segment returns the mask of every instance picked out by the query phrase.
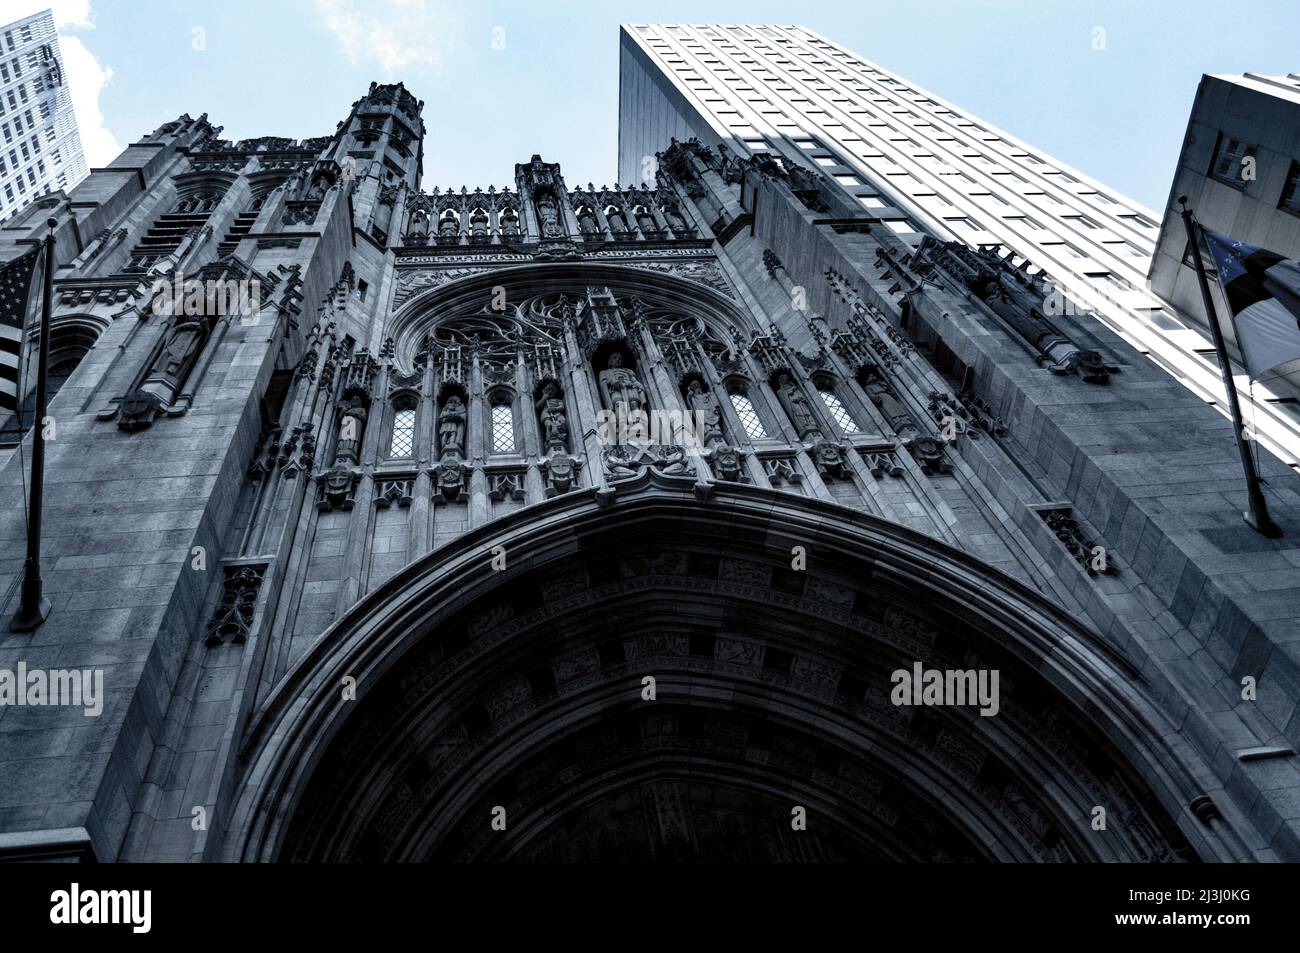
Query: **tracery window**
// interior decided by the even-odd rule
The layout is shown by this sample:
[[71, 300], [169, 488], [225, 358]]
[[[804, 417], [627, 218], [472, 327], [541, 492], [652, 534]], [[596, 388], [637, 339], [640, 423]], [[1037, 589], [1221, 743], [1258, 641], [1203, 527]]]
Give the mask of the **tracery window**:
[[837, 424], [844, 433], [849, 434], [858, 432], [857, 426], [844, 404], [834, 392], [828, 388], [823, 387], [818, 389], [823, 401]]
[[499, 403], [492, 406], [491, 419], [492, 445], [492, 451], [496, 453], [510, 453], [515, 451], [515, 439], [512, 407], [505, 403]]
[[411, 456], [413, 451], [416, 415], [414, 407], [404, 406], [396, 409], [394, 415], [389, 455], [395, 457], [406, 457]]
[[766, 431], [749, 397], [741, 393], [733, 393], [729, 397], [747, 435], [751, 438], [764, 438], [768, 436]]

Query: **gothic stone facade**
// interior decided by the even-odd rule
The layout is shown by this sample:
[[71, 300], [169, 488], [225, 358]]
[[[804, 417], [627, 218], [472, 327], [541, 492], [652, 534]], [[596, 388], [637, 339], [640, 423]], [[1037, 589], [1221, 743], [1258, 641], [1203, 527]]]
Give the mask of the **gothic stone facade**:
[[[422, 105], [401, 86], [373, 86], [330, 137], [226, 142], [204, 116], [168, 122], [71, 192], [50, 196], [4, 223], [0, 248], [8, 259], [58, 220], [53, 348], [58, 369], [43, 550], [50, 619], [34, 633], [0, 639], [0, 668], [102, 670], [108, 697], [98, 718], [72, 707], [0, 707], [0, 852], [4, 857], [152, 861], [604, 858], [1235, 861], [1300, 859], [1300, 637], [1300, 478], [1269, 459], [1262, 464], [1284, 539], [1270, 542], [1242, 524], [1243, 494], [1228, 423], [1091, 318], [1052, 315], [1042, 278], [995, 251], [928, 239], [912, 248], [811, 174], [686, 143], [665, 143], [653, 187], [579, 188], [535, 155], [505, 189], [421, 191]], [[999, 672], [999, 710], [893, 704], [891, 672], [914, 667]], [[259, 286], [255, 314], [192, 313], [157, 290], [177, 276]], [[612, 441], [600, 413], [618, 408], [695, 412], [700, 440]], [[19, 574], [24, 534], [21, 457], [11, 449], [0, 476], [3, 584]]]

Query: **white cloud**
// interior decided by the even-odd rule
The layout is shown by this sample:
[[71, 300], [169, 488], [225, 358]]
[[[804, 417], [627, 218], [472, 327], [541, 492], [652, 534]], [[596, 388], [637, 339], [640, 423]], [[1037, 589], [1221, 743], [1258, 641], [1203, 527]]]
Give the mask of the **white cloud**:
[[56, 28], [94, 29], [90, 0], [8, 0], [4, 16], [0, 18], [0, 22], [11, 22], [48, 9], [52, 10]]
[[100, 107], [100, 93], [112, 79], [113, 71], [100, 63], [78, 37], [67, 35], [60, 37], [60, 46], [72, 102], [76, 113], [81, 141], [88, 168], [105, 167], [121, 153], [122, 147], [114, 134], [107, 126]]
[[326, 27], [336, 35], [352, 65], [357, 66], [364, 60], [376, 60], [388, 78], [396, 71], [412, 65], [423, 65], [440, 72], [443, 65], [439, 36], [446, 33], [450, 5], [439, 5], [436, 9], [426, 0], [317, 0], [317, 9]]
[[100, 106], [100, 95], [113, 76], [112, 68], [99, 62], [79, 37], [69, 34], [68, 30], [94, 30], [91, 0], [12, 0], [6, 3], [5, 22], [20, 19], [46, 9], [52, 9], [56, 27], [59, 31], [59, 47], [63, 58], [66, 78], [88, 167], [103, 167], [114, 159], [123, 150], [116, 137], [106, 124]]

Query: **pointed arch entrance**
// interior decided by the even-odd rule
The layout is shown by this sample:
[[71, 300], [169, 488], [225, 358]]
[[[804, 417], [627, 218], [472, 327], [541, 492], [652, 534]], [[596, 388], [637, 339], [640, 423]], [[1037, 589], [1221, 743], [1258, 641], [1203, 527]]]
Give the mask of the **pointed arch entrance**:
[[[692, 480], [645, 471], [602, 505], [593, 490], [574, 492], [493, 522], [406, 568], [339, 620], [306, 655], [253, 722], [243, 753], [246, 773], [213, 857], [230, 860], [797, 859], [1060, 861], [1237, 859], [1246, 853], [1231, 830], [1192, 811], [1209, 771], [1193, 759], [1144, 692], [1141, 678], [1093, 634], [1038, 595], [957, 550], [895, 525], [815, 500], [731, 483], [703, 491]], [[890, 703], [890, 674], [920, 662], [927, 668], [999, 671], [999, 711], [986, 718], [973, 706], [907, 707]], [[807, 569], [790, 568], [794, 546], [806, 547]], [[492, 549], [505, 546], [507, 569], [492, 569]], [[506, 831], [492, 829], [495, 808], [504, 808]], [[1106, 830], [1092, 829], [1098, 806], [1106, 810]], [[797, 832], [790, 822], [801, 808], [808, 828]], [[344, 679], [355, 680], [356, 700], [344, 698]]]

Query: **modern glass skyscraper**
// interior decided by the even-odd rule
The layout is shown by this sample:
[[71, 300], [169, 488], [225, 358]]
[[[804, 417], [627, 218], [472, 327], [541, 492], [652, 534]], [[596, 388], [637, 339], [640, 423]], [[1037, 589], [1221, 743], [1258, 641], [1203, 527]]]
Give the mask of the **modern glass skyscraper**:
[[[805, 27], [766, 25], [632, 25], [621, 29], [619, 180], [640, 181], [655, 167], [649, 159], [675, 139], [697, 137], [707, 145], [724, 144], [742, 157], [762, 152], [818, 170], [853, 196], [866, 214], [914, 245], [927, 233], [974, 246], [998, 244], [1031, 271], [1044, 270], [1067, 297], [1088, 310], [1209, 403], [1224, 405], [1222, 381], [1203, 322], [1181, 315], [1146, 287], [1161, 215]], [[1255, 416], [1260, 442], [1292, 466], [1300, 465], [1300, 424], [1265, 386], [1255, 386]]]
[[35, 196], [58, 189], [69, 190], [89, 175], [67, 83], [52, 14], [48, 10], [0, 27], [0, 151], [0, 220], [7, 217]]

